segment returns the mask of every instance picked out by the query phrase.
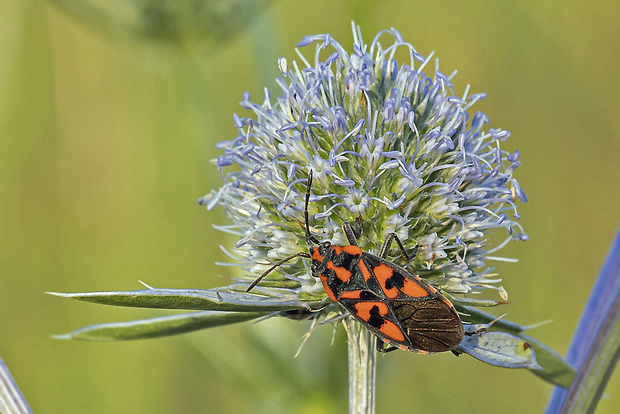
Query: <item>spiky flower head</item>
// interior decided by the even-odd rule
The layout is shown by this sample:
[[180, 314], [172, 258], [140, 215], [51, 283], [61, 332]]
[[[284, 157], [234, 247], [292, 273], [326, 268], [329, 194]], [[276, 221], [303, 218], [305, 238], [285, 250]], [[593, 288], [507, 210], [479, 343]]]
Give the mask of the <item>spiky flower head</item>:
[[[266, 89], [262, 104], [252, 102], [247, 92], [240, 105], [251, 112], [250, 117], [234, 116], [239, 136], [217, 146], [225, 152], [216, 161], [225, 185], [199, 200], [210, 210], [220, 204], [234, 224], [218, 227], [240, 237], [233, 248], [227, 251], [244, 270], [243, 280], [251, 281], [280, 259], [307, 249], [303, 225], [304, 198], [309, 171], [313, 169], [314, 179], [309, 211], [311, 231], [319, 239], [341, 245], [348, 244], [341, 228], [344, 221], [361, 223], [362, 233], [358, 243], [363, 250], [376, 253], [389, 233], [395, 232], [410, 252], [418, 245], [418, 255], [409, 263], [402, 263], [411, 273], [419, 275], [447, 294], [469, 294], [488, 288], [498, 289], [503, 298], [505, 293], [485, 262], [510, 240], [525, 240], [515, 202], [528, 200], [512, 174], [519, 164], [519, 152], [507, 153], [499, 145], [510, 136], [509, 132], [498, 128], [488, 128], [489, 119], [484, 113], [471, 111], [473, 106], [484, 94], [469, 94], [469, 85], [458, 97], [454, 91], [451, 76], [439, 71], [437, 62], [420, 54], [393, 29], [380, 32], [369, 45], [364, 43], [359, 27], [353, 26], [354, 48], [350, 53], [328, 34], [305, 37], [298, 46], [316, 45], [314, 55], [309, 60], [297, 50], [301, 62], [289, 64], [283, 57], [279, 61], [281, 95], [274, 101]], [[320, 299], [325, 296], [321, 282], [312, 278], [307, 259], [299, 258], [278, 268], [265, 279], [265, 285], [291, 289], [302, 298]], [[493, 246], [489, 240], [490, 231], [499, 228], [507, 233], [505, 241]], [[400, 261], [395, 250], [390, 259]], [[404, 61], [397, 62], [397, 55], [405, 56]]]

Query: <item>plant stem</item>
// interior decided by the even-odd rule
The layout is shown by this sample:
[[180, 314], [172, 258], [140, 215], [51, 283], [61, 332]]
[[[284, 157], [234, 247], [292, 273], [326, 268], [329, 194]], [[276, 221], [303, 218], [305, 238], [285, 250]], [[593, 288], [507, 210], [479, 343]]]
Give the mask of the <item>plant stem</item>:
[[349, 317], [343, 321], [348, 338], [349, 382], [349, 414], [374, 414], [375, 396], [376, 352], [376, 337], [372, 334], [363, 326], [353, 318]]

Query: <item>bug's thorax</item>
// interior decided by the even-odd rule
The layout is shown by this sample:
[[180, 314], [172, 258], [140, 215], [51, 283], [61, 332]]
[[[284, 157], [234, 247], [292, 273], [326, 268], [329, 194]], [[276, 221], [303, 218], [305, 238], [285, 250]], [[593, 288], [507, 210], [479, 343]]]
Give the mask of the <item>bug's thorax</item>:
[[314, 265], [318, 266], [324, 262], [332, 260], [334, 254], [334, 250], [332, 244], [326, 240], [325, 242], [321, 242], [318, 246], [311, 247], [310, 251], [311, 257]]

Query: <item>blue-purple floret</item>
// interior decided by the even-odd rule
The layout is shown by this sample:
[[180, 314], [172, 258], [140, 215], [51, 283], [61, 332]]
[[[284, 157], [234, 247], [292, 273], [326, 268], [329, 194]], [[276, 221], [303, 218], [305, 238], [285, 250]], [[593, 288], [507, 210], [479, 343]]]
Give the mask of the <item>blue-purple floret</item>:
[[[419, 53], [394, 29], [381, 31], [369, 46], [363, 42], [359, 28], [354, 27], [354, 43], [352, 54], [328, 35], [306, 36], [298, 46], [316, 45], [312, 63], [298, 51], [303, 67], [294, 62], [291, 68], [283, 57], [277, 62], [283, 77], [276, 81], [282, 90], [280, 97], [273, 103], [267, 90], [262, 104], [252, 102], [246, 92], [240, 105], [251, 112], [251, 117], [233, 116], [239, 134], [235, 139], [217, 144], [225, 152], [215, 161], [225, 185], [198, 201], [209, 209], [222, 204], [241, 240], [228, 253], [244, 270], [246, 280], [253, 279], [277, 260], [306, 249], [304, 230], [302, 226], [306, 180], [311, 169], [315, 173], [309, 213], [311, 229], [315, 237], [339, 244], [347, 243], [340, 227], [344, 221], [362, 220], [363, 232], [358, 244], [366, 251], [377, 253], [389, 232], [396, 232], [410, 252], [418, 244], [419, 253], [411, 263], [400, 263], [446, 292], [467, 294], [491, 287], [506, 295], [485, 260], [508, 260], [491, 255], [511, 240], [527, 240], [518, 221], [516, 199], [526, 203], [527, 197], [512, 174], [520, 164], [518, 151], [510, 154], [499, 147], [511, 134], [500, 128], [484, 128], [490, 121], [484, 113], [470, 111], [473, 105], [487, 96], [482, 93], [468, 95], [469, 85], [461, 96], [454, 95], [451, 75], [440, 72], [436, 63], [432, 79], [424, 72], [432, 61]], [[307, 264], [301, 258], [279, 268], [270, 277], [282, 277], [299, 282], [299, 292], [323, 295], [321, 284], [308, 274]], [[491, 229], [503, 228], [507, 233], [506, 240], [493, 248], [488, 239]], [[409, 54], [408, 62], [398, 64], [394, 56], [399, 49]], [[379, 40], [389, 34], [396, 40], [384, 49]], [[398, 252], [394, 250], [392, 259], [398, 262]]]

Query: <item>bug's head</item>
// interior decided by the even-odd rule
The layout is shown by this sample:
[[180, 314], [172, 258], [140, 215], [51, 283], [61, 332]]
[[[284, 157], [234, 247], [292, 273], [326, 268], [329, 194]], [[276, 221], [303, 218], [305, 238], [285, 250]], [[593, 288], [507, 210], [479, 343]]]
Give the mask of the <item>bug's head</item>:
[[312, 261], [312, 265], [311, 269], [313, 274], [321, 273], [324, 270], [325, 264], [331, 260], [333, 255], [333, 250], [332, 245], [329, 241], [319, 242], [318, 246], [311, 247], [310, 252], [311, 257]]

